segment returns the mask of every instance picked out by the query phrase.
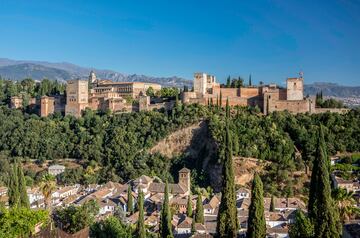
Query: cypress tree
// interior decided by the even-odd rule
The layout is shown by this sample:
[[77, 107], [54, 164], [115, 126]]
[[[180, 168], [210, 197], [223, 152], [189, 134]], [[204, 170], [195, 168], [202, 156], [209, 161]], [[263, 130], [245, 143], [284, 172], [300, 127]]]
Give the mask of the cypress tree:
[[218, 214], [217, 221], [217, 233], [219, 237], [236, 237], [239, 225], [237, 217], [236, 199], [234, 181], [234, 175], [232, 155], [232, 146], [230, 133], [229, 128], [229, 120], [227, 117], [226, 125], [225, 146], [226, 144], [225, 152], [223, 160], [223, 176], [222, 180], [221, 201]]
[[252, 82], [251, 73], [249, 76], [249, 86], [252, 86]]
[[313, 238], [314, 236], [314, 226], [309, 218], [305, 216], [305, 215], [300, 209], [296, 211], [295, 220], [295, 222], [289, 226], [289, 236], [292, 238]]
[[230, 111], [229, 100], [227, 97], [226, 104], [226, 117], [229, 118], [230, 118]]
[[219, 104], [220, 109], [222, 106], [222, 93], [220, 90]]
[[130, 214], [132, 214], [134, 210], [134, 206], [132, 192], [130, 184], [128, 187], [127, 196], [128, 197], [127, 202], [127, 212]]
[[19, 199], [19, 204], [21, 207], [30, 208], [29, 199], [27, 193], [25, 177], [24, 178], [23, 170], [20, 163], [18, 163], [17, 166], [18, 187], [19, 191], [20, 198]]
[[272, 194], [271, 199], [270, 208], [270, 212], [275, 212], [275, 206], [274, 197]]
[[204, 224], [204, 210], [203, 206], [202, 197], [201, 193], [199, 193], [197, 198], [196, 209], [196, 214], [195, 219], [196, 223], [200, 223]]
[[231, 80], [229, 75], [227, 79], [226, 87], [229, 88], [231, 87]]
[[191, 217], [193, 216], [193, 212], [191, 199], [191, 195], [189, 195], [188, 198], [187, 205], [187, 209], [186, 211], [187, 217]]
[[160, 229], [161, 237], [167, 238], [171, 238], [173, 237], [171, 220], [172, 220], [172, 217], [170, 212], [169, 201], [168, 183], [166, 180], [164, 195], [164, 200], [161, 212]]
[[137, 228], [136, 233], [137, 231], [137, 237], [141, 238], [145, 238], [146, 236], [145, 226], [144, 219], [144, 197], [143, 193], [139, 187], [138, 198], [138, 204], [137, 204], [139, 212], [139, 217], [137, 223]]
[[247, 236], [245, 237], [252, 238], [261, 238], [266, 236], [266, 224], [264, 214], [264, 208], [263, 189], [263, 185], [261, 179], [258, 174], [255, 174], [252, 185], [251, 203], [249, 209], [248, 225]]
[[18, 183], [17, 170], [15, 165], [13, 164], [11, 167], [9, 180], [8, 181], [8, 195], [9, 199], [8, 199], [10, 208], [11, 207], [18, 207], [20, 202], [20, 195]]
[[192, 234], [196, 233], [196, 228], [195, 215], [194, 215], [192, 219], [191, 230], [191, 232]]
[[309, 217], [313, 220], [315, 228], [315, 237], [340, 237], [340, 224], [339, 215], [336, 207], [331, 197], [331, 190], [329, 177], [330, 177], [329, 173], [330, 165], [329, 160], [327, 156], [326, 147], [324, 138], [323, 127], [321, 124], [320, 126], [318, 138], [318, 145], [314, 162], [311, 179], [309, 201], [308, 207], [309, 213]]

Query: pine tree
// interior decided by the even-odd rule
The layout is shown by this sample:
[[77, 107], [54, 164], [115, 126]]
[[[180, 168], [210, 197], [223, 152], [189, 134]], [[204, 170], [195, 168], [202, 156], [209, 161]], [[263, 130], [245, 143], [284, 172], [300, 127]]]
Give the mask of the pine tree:
[[329, 160], [327, 156], [325, 140], [324, 139], [323, 127], [321, 124], [320, 126], [318, 138], [318, 147], [317, 149], [312, 172], [310, 188], [309, 201], [308, 207], [309, 213], [309, 217], [313, 220], [315, 227], [315, 237], [340, 237], [340, 223], [338, 211], [331, 197], [331, 190], [329, 176], [330, 164]]
[[196, 223], [200, 223], [204, 224], [204, 210], [203, 206], [202, 197], [201, 193], [199, 193], [197, 198], [196, 209], [196, 214], [195, 219]]
[[271, 199], [270, 208], [270, 212], [275, 212], [275, 204], [274, 197], [272, 194]]
[[17, 166], [18, 187], [20, 197], [19, 202], [19, 204], [21, 207], [30, 208], [29, 199], [27, 193], [25, 177], [24, 178], [23, 170], [20, 163], [18, 163]]
[[249, 209], [248, 225], [247, 236], [245, 237], [252, 238], [256, 238], [265, 237], [266, 235], [266, 224], [264, 214], [264, 208], [263, 189], [263, 185], [261, 179], [258, 174], [255, 174], [252, 185], [251, 203]]
[[224, 158], [223, 159], [223, 174], [222, 189], [221, 193], [222, 195], [217, 220], [217, 233], [219, 237], [236, 237], [239, 225], [237, 217], [236, 199], [234, 181], [234, 175], [232, 155], [232, 145], [230, 133], [229, 128], [229, 118], [226, 118], [226, 126], [225, 145], [226, 145]]
[[12, 207], [18, 207], [20, 202], [20, 195], [18, 183], [17, 170], [15, 165], [14, 163], [11, 167], [10, 176], [8, 182], [8, 196], [9, 206]]
[[130, 184], [128, 187], [127, 194], [128, 199], [127, 202], [127, 211], [130, 215], [131, 214], [134, 212], [134, 206], [132, 192]]
[[144, 219], [144, 195], [140, 188], [139, 187], [138, 196], [138, 202], [137, 206], [139, 211], [139, 215], [137, 223], [137, 230], [136, 228], [137, 237], [141, 238], [145, 238], [146, 236], [145, 226]]
[[166, 180], [164, 195], [164, 200], [162, 208], [161, 213], [160, 229], [161, 237], [170, 238], [174, 237], [173, 236], [172, 230], [172, 226], [171, 222], [172, 218], [169, 205], [169, 197], [168, 184]]
[[193, 213], [191, 198], [191, 194], [190, 196], [189, 194], [187, 204], [187, 209], [186, 211], [187, 217], [192, 217]]

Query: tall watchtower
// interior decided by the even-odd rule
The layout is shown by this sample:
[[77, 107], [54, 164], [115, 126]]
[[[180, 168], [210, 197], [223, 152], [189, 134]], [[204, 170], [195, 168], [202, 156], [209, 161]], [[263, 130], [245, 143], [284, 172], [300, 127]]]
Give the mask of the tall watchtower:
[[97, 79], [96, 75], [94, 71], [91, 71], [89, 77], [89, 85], [97, 83]]
[[303, 97], [304, 84], [303, 79], [303, 75], [301, 72], [300, 75], [298, 78], [287, 78], [287, 100], [303, 100], [304, 96]]
[[184, 168], [179, 171], [179, 185], [180, 185], [185, 188], [186, 188], [188, 192], [189, 191], [191, 186], [191, 171], [188, 169], [184, 167]]

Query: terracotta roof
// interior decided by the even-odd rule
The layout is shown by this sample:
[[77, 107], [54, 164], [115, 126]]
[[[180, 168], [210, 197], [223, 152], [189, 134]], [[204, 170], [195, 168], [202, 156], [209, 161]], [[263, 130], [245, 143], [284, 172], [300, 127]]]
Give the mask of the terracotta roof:
[[190, 170], [185, 167], [183, 168], [178, 172], [184, 173], [187, 172], [185, 173], [189, 173], [192, 171]]
[[265, 215], [266, 220], [271, 221], [286, 221], [286, 220], [283, 215], [277, 212], [266, 212]]
[[68, 186], [61, 188], [58, 190], [54, 192], [58, 192], [60, 194], [65, 193], [74, 189], [78, 189], [75, 187], [71, 186]]
[[93, 196], [97, 198], [103, 198], [110, 195], [113, 192], [110, 189], [106, 188], [102, 188], [97, 191], [91, 194]]
[[184, 220], [177, 225], [177, 228], [191, 228], [192, 220], [192, 218], [186, 217]]
[[140, 180], [142, 184], [143, 183], [148, 184], [152, 182], [154, 180], [150, 177], [145, 175], [143, 175], [141, 176], [133, 181], [135, 182], [133, 183], [140, 183]]
[[235, 192], [238, 193], [250, 193], [250, 190], [245, 188], [240, 188]]
[[210, 201], [206, 204], [204, 206], [205, 209], [215, 209], [220, 204], [220, 200], [219, 199], [216, 195], [212, 197]]
[[149, 198], [149, 200], [150, 200], [155, 203], [159, 203], [163, 201], [164, 197], [164, 195], [159, 193], [158, 193], [154, 195]]
[[[165, 189], [165, 183], [151, 183], [148, 190], [153, 193], [164, 193]], [[182, 194], [186, 193], [187, 189], [186, 191], [181, 185], [177, 184], [168, 184], [169, 188], [169, 192], [173, 194]]]
[[139, 217], [139, 212], [138, 211], [136, 212], [127, 218], [128, 222], [133, 224], [137, 222]]
[[185, 197], [172, 197], [174, 198], [170, 199], [170, 204], [186, 205], [187, 205], [187, 200], [189, 200]]

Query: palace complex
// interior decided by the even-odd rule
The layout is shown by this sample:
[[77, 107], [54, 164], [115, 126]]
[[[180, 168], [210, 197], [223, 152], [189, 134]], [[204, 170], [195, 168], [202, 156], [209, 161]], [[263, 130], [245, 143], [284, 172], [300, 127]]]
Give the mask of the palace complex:
[[298, 78], [287, 78], [286, 83], [286, 88], [279, 87], [275, 84], [252, 86], [243, 86], [236, 88], [220, 87], [220, 84], [216, 82], [216, 77], [205, 73], [195, 73], [194, 76], [193, 92], [184, 92], [182, 99], [183, 103], [218, 104], [221, 106], [225, 106], [227, 100], [229, 100], [229, 105], [233, 106], [237, 105], [242, 106], [258, 106], [264, 114], [267, 114], [276, 111], [282, 111], [286, 110], [292, 113], [316, 113], [328, 111], [337, 112], [344, 112], [340, 109], [320, 108], [315, 108], [315, 97], [304, 97], [303, 93], [304, 89], [304, 80], [301, 72]]
[[[172, 108], [174, 102], [164, 102], [150, 103], [150, 97], [146, 95], [146, 91], [151, 87], [155, 93], [161, 90], [161, 84], [139, 82], [115, 82], [108, 80], [98, 80], [93, 70], [89, 76], [88, 80], [67, 80], [66, 97], [62, 95], [41, 97], [39, 102], [34, 98], [30, 98], [29, 105], [31, 106], [40, 105], [39, 113], [41, 117], [57, 112], [80, 117], [83, 110], [87, 108], [94, 110], [100, 110], [104, 111], [109, 110], [113, 112], [127, 112], [165, 108], [167, 110]], [[291, 78], [287, 78], [286, 83], [286, 88], [279, 87], [275, 84], [261, 84], [257, 86], [241, 86], [236, 88], [222, 87], [216, 81], [216, 77], [205, 73], [194, 73], [193, 91], [189, 92], [182, 92], [182, 102], [185, 104], [197, 103], [205, 105], [210, 104], [216, 104], [224, 107], [228, 99], [230, 106], [249, 106], [258, 107], [265, 115], [275, 111], [282, 111], [286, 110], [292, 113], [319, 113], [328, 111], [343, 113], [348, 109], [321, 108], [315, 108], [315, 97], [304, 97], [304, 79], [301, 73], [299, 77]], [[21, 108], [23, 103], [22, 97], [11, 97], [10, 107], [15, 108]], [[135, 99], [138, 103], [132, 103]]]
[[287, 110], [294, 113], [315, 112], [315, 98], [305, 98], [303, 94], [304, 81], [302, 76], [295, 78], [287, 78], [287, 88], [281, 88], [274, 84], [254, 86], [244, 86], [237, 88], [222, 88], [219, 83], [216, 82], [216, 78], [214, 76], [203, 73], [194, 73], [194, 88], [193, 92], [185, 92], [183, 98], [183, 103], [195, 103], [206, 104], [210, 103], [219, 104], [225, 106], [227, 98], [229, 101], [230, 106], [258, 106], [262, 111], [265, 114], [275, 111], [280, 111]]

